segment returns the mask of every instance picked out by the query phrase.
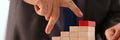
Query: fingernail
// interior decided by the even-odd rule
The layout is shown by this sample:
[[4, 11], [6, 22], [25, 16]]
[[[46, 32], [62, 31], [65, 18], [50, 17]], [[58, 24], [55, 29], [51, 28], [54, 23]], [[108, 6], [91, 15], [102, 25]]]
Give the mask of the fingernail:
[[83, 17], [83, 13], [79, 12], [80, 16], [79, 14], [78, 17]]
[[51, 33], [47, 30], [45, 30], [46, 34], [50, 35], [49, 34]]

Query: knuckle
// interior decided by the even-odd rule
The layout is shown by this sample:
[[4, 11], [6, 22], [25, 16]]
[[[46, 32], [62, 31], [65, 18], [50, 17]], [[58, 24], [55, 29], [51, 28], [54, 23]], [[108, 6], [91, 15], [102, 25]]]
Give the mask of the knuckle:
[[38, 11], [37, 13], [38, 15], [45, 16], [45, 12], [43, 11]]

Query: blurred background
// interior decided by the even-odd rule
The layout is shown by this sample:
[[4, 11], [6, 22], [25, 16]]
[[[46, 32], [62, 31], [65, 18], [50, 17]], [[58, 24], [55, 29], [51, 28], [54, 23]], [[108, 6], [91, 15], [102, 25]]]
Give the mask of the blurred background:
[[9, 4], [9, 0], [1, 0], [0, 3], [0, 40], [5, 40], [6, 28], [7, 20], [8, 16]]

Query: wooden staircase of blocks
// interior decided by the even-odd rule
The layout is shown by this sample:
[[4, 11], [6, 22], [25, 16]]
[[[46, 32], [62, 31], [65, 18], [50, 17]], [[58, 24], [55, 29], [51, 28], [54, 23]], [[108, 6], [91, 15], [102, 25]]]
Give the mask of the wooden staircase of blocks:
[[53, 35], [52, 40], [95, 40], [95, 22], [93, 21], [87, 21], [83, 20], [85, 21], [80, 21], [79, 24], [79, 26], [70, 26], [70, 31], [63, 31], [61, 32], [61, 36], [54, 36]]

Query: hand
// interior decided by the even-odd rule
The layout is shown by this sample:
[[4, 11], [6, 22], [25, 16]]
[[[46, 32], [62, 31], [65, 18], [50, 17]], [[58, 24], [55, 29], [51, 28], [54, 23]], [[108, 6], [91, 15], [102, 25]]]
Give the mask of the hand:
[[120, 23], [112, 27], [107, 29], [105, 32], [105, 33], [107, 40], [120, 40]]
[[33, 5], [37, 4], [37, 1], [39, 0], [25, 0], [23, 1], [29, 4]]
[[71, 9], [75, 14], [76, 16], [81, 17], [83, 16], [82, 12], [80, 10], [74, 3], [72, 0], [40, 0], [34, 5], [35, 11], [36, 11], [38, 15], [44, 16], [47, 21], [48, 19], [48, 23], [46, 28], [45, 31], [47, 34], [51, 34], [50, 33], [54, 26], [60, 15], [59, 13], [60, 7], [67, 7]]
[[49, 34], [50, 34], [50, 33], [54, 26], [60, 15], [59, 14], [59, 8], [62, 7], [67, 7], [71, 9], [75, 14], [76, 16], [81, 17], [82, 15], [82, 13], [79, 9], [73, 2], [72, 0], [47, 0], [47, 2], [45, 2], [45, 0], [44, 1], [43, 3], [41, 0], [41, 4], [39, 1], [38, 4], [34, 6], [35, 8], [35, 10], [38, 14], [39, 15], [45, 16], [46, 20], [48, 20], [49, 21], [45, 30], [46, 33]]

